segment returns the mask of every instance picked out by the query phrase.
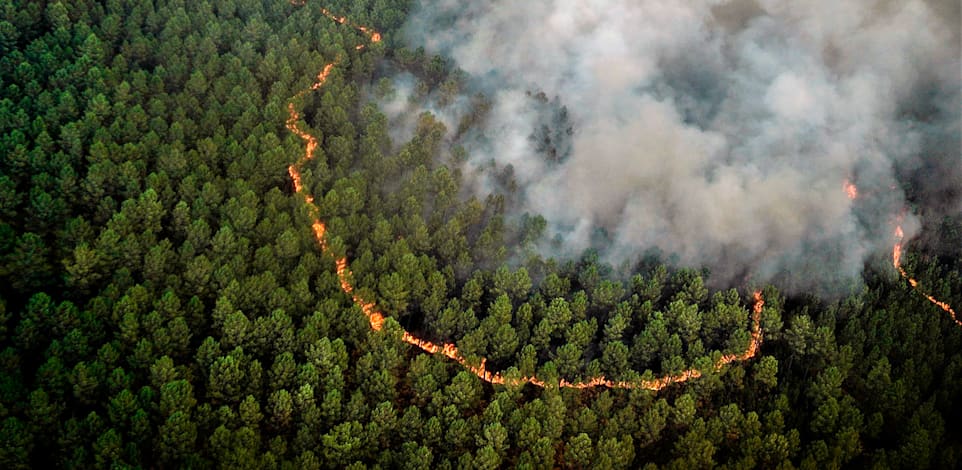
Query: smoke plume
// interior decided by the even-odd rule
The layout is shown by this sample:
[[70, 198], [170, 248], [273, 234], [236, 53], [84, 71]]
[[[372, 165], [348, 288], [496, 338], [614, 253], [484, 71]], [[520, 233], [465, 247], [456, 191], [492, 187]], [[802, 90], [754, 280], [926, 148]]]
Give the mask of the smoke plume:
[[[921, 227], [905, 191], [907, 175], [939, 188], [941, 214], [958, 214], [962, 176], [959, 142], [960, 82], [959, 6], [957, 1], [785, 0], [550, 0], [508, 1], [422, 0], [404, 27], [406, 43], [452, 59], [490, 99], [490, 110], [477, 137], [464, 140], [470, 154], [466, 171], [480, 194], [494, 190], [496, 170], [510, 168], [519, 190], [517, 211], [544, 215], [561, 255], [574, 255], [596, 246], [616, 266], [654, 248], [686, 265], [711, 267], [713, 281], [776, 280], [793, 288], [831, 292], [840, 280], [857, 279], [868, 256], [892, 250], [894, 220], [902, 213], [908, 238]], [[448, 111], [434, 110], [453, 125], [467, 100], [464, 96]], [[850, 201], [842, 187], [847, 179], [858, 185], [859, 197]]]

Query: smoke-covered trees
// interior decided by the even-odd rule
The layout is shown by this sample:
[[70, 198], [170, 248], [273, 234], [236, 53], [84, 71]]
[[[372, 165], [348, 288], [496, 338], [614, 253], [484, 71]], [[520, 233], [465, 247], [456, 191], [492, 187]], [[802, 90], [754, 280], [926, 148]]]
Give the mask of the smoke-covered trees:
[[[713, 291], [704, 272], [651, 264], [625, 275], [588, 253], [577, 262], [559, 263], [533, 254], [545, 231], [545, 220], [534, 214], [517, 221], [507, 215], [505, 197], [467, 198], [458, 155], [444, 155], [442, 142], [484, 119], [485, 97], [474, 97], [477, 115], [451, 130], [430, 114], [419, 116], [410, 139], [400, 142], [369, 97], [387, 67], [403, 68], [424, 82], [424, 91], [455, 98], [467, 78], [447, 61], [401, 48], [394, 38], [409, 6], [404, 1], [332, 2], [326, 8], [384, 32], [387, 44], [357, 52], [357, 32], [326, 19], [313, 1], [299, 8], [286, 2], [15, 2], [0, 6], [0, 307], [0, 463], [4, 468], [141, 466], [286, 468], [391, 467], [434, 468], [712, 466], [959, 466], [959, 401], [953, 391], [962, 387], [961, 337], [922, 300], [889, 279], [874, 279], [867, 290], [838, 303], [780, 296], [774, 288], [764, 289], [763, 349], [755, 360], [713, 367], [722, 354], [743, 350], [749, 339], [749, 302], [743, 290]], [[303, 166], [303, 183], [315, 197], [326, 225], [329, 250], [319, 251], [302, 195], [293, 193], [286, 166], [301, 159], [304, 141], [284, 128], [288, 102], [335, 57], [343, 58], [324, 87], [299, 99], [300, 127], [319, 140], [314, 160]], [[515, 378], [537, 376], [548, 386], [491, 385], [441, 355], [422, 354], [401, 341], [402, 328], [423, 339], [456, 343], [471, 362]], [[649, 379], [695, 367], [703, 376], [661, 391], [557, 389], [556, 383], [603, 375], [615, 380]], [[945, 299], [959, 300], [955, 261], [908, 258], [915, 273]], [[357, 296], [374, 302], [387, 317], [383, 330], [375, 332], [334, 273], [340, 256], [347, 256]], [[564, 159], [566, 137], [534, 131], [550, 159]], [[547, 115], [566, 123], [566, 110], [544, 102]]]

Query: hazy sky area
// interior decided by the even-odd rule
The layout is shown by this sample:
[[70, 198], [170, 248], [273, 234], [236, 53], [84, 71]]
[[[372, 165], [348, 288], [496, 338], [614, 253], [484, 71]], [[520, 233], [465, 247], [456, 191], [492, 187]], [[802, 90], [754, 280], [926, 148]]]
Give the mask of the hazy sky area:
[[[479, 139], [464, 141], [471, 155], [466, 172], [481, 195], [492, 191], [492, 171], [476, 169], [511, 165], [523, 195], [517, 211], [543, 214], [549, 222], [550, 236], [563, 239], [563, 255], [576, 255], [598, 241], [599, 227], [609, 236], [600, 246], [606, 259], [616, 265], [656, 248], [675, 257], [681, 265], [711, 267], [713, 280], [724, 283], [776, 280], [793, 288], [832, 293], [839, 279], [856, 279], [868, 255], [891, 252], [895, 219], [907, 206], [897, 175], [932, 171], [932, 188], [962, 187], [960, 148], [960, 27], [958, 2], [838, 0], [783, 1], [553, 0], [505, 1], [424, 0], [405, 26], [406, 43], [450, 58], [470, 75], [472, 83], [493, 101]], [[569, 156], [559, 163], [548, 161], [535, 152], [532, 131], [545, 118], [525, 92], [540, 91], [566, 105], [573, 129]], [[957, 191], [938, 203], [942, 214], [962, 211]], [[910, 208], [902, 223], [909, 238], [918, 232], [919, 221]], [[847, 177], [857, 183], [861, 197], [850, 202], [842, 188]], [[442, 119], [455, 124], [463, 105], [435, 111]], [[403, 112], [403, 106], [385, 104], [388, 114]]]

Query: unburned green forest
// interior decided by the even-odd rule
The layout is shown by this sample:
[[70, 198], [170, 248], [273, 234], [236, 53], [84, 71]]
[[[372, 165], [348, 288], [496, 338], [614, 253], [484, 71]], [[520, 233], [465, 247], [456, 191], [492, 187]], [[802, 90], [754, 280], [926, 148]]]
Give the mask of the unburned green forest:
[[[773, 284], [710, 288], [711, 271], [648, 256], [627, 275], [590, 249], [574, 260], [546, 257], [536, 247], [546, 236], [546, 220], [537, 214], [510, 217], [511, 175], [505, 175], [504, 193], [480, 198], [468, 191], [458, 156], [441, 149], [485, 116], [485, 96], [472, 97], [473, 111], [453, 130], [429, 113], [419, 115], [410, 140], [392, 140], [388, 119], [376, 104], [390, 70], [416, 76], [419, 93], [458, 94], [467, 79], [451, 61], [405, 46], [396, 36], [412, 6], [405, 0], [304, 2], [241, 0], [187, 2], [182, 0], [34, 1], [0, 0], [0, 466], [7, 468], [681, 468], [959, 468], [962, 459], [962, 328], [893, 269], [866, 273], [867, 282], [839, 300], [783, 293]], [[900, 264], [935, 299], [962, 306], [961, 260], [908, 242]], [[402, 340], [405, 332], [435, 343], [453, 343], [467, 361], [512, 378], [536, 377], [545, 383], [490, 383], [441, 354], [428, 354]], [[650, 381], [694, 370], [701, 376], [653, 390], [598, 386], [578, 389], [557, 386], [603, 376], [615, 381]], [[721, 357], [743, 354], [753, 341], [753, 292], [765, 299], [758, 322], [762, 344], [754, 356], [721, 364]], [[296, 126], [318, 142], [310, 160], [302, 162], [306, 141], [287, 127], [291, 105], [298, 111]], [[353, 295], [375, 304], [384, 317], [383, 329], [374, 330]], [[947, 220], [934, 236], [957, 240], [962, 222]], [[352, 295], [345, 292], [336, 263], [343, 257], [349, 264]], [[370, 27], [384, 38], [375, 43], [352, 25]], [[325, 227], [323, 251], [311, 226], [318, 219]], [[289, 166], [298, 165], [303, 192], [295, 191]], [[321, 86], [311, 91], [325, 65], [336, 62]], [[333, 22], [322, 8], [351, 22]]]

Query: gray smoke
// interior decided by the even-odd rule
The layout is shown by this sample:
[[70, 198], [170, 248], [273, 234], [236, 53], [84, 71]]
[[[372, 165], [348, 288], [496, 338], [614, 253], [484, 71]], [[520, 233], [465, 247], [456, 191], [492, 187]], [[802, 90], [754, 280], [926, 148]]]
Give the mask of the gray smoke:
[[[935, 176], [958, 183], [962, 157], [957, 145], [959, 129], [960, 48], [958, 2], [839, 0], [545, 0], [507, 1], [423, 0], [405, 27], [406, 42], [453, 59], [492, 100], [481, 138], [468, 141], [467, 172], [479, 194], [494, 190], [494, 170], [510, 166], [521, 191], [519, 211], [543, 214], [562, 249], [554, 255], [573, 255], [598, 244], [607, 259], [617, 265], [654, 248], [687, 265], [712, 267], [714, 281], [779, 280], [794, 287], [831, 292], [840, 280], [858, 278], [869, 255], [890, 252], [895, 218], [903, 211], [906, 236], [915, 236], [920, 222], [908, 208], [896, 170], [915, 171], [930, 167], [928, 142], [943, 146], [938, 167], [955, 173]], [[531, 93], [541, 91], [565, 106], [574, 131], [564, 160], [543, 159], [532, 136], [545, 116], [532, 103]], [[856, 182], [861, 196], [852, 203], [841, 189], [846, 178]], [[464, 106], [455, 106], [453, 111], [433, 110], [453, 127]], [[944, 205], [960, 210], [958, 199]]]

